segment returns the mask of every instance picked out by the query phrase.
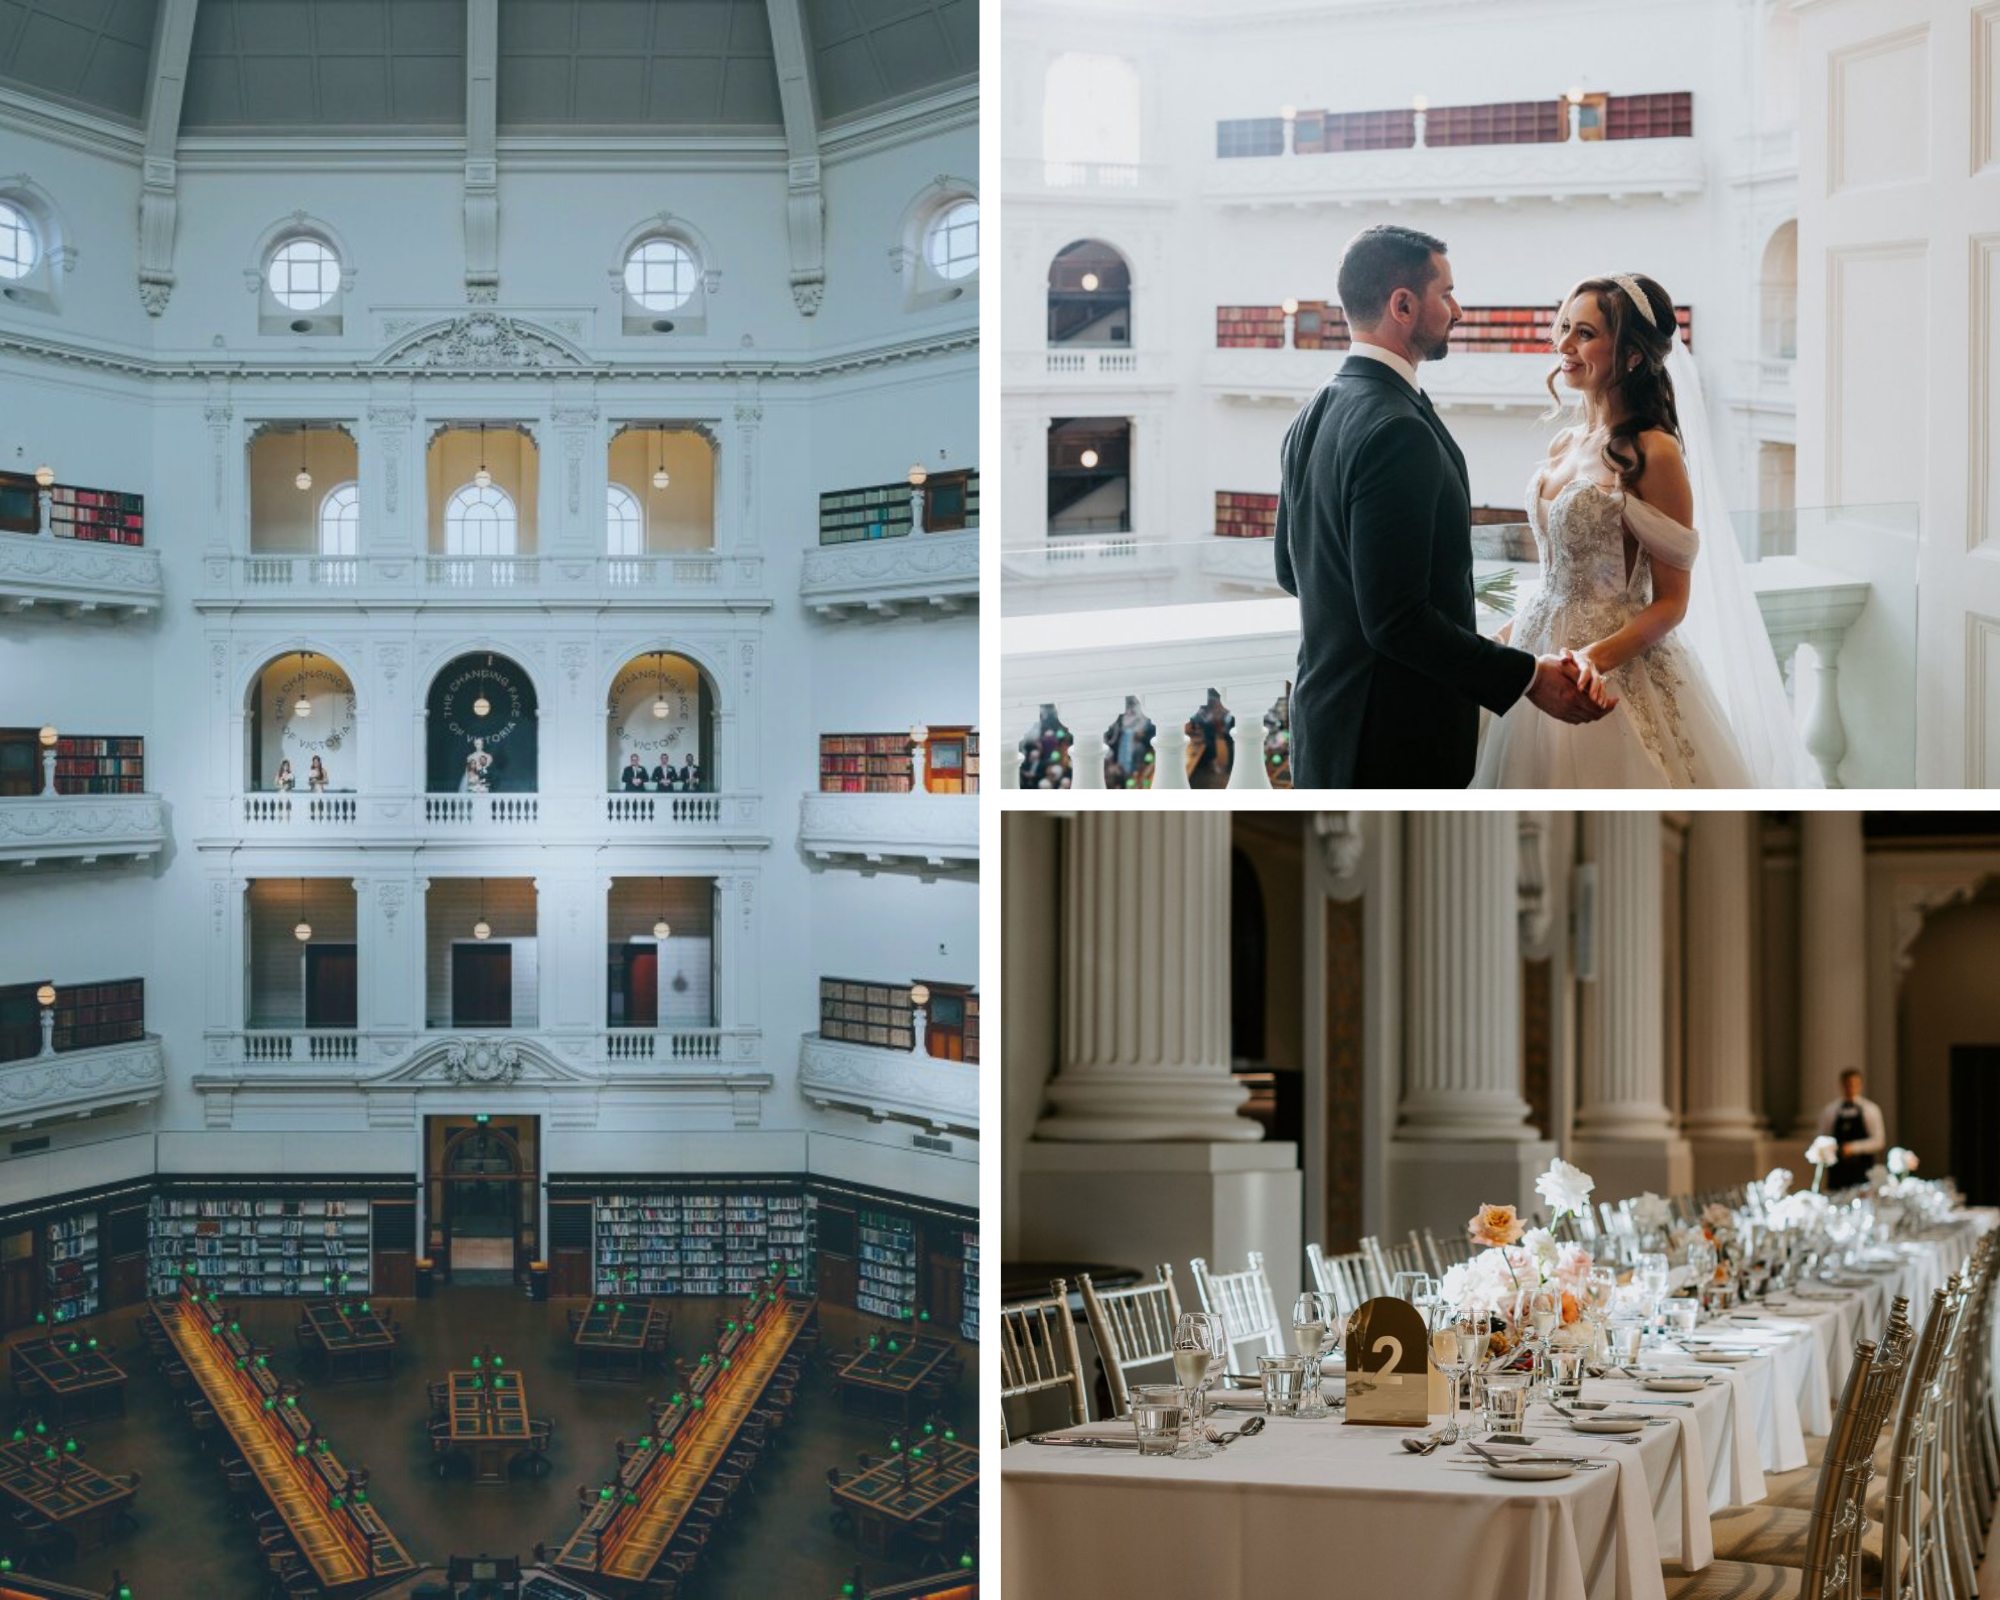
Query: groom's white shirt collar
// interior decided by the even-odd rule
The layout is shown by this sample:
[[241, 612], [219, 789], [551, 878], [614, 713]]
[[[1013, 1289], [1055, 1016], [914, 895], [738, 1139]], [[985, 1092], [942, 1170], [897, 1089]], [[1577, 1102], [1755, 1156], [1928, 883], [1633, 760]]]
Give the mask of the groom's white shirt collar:
[[1356, 336], [1351, 343], [1349, 357], [1362, 356], [1382, 363], [1407, 381], [1413, 389], [1421, 389], [1416, 370], [1406, 359], [1391, 350], [1366, 342]]

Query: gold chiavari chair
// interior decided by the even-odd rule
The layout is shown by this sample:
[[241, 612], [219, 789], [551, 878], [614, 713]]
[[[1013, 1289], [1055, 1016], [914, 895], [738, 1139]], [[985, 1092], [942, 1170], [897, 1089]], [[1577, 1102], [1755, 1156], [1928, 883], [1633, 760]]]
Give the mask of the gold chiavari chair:
[[1090, 1420], [1087, 1399], [1065, 1279], [1052, 1280], [1050, 1297], [1000, 1307], [1003, 1427], [1007, 1402], [1050, 1392], [1062, 1393], [1068, 1404], [1068, 1425]]
[[1098, 1291], [1087, 1272], [1079, 1277], [1086, 1315], [1096, 1342], [1110, 1394], [1112, 1415], [1122, 1417], [1130, 1412], [1128, 1373], [1136, 1368], [1166, 1363], [1171, 1368], [1174, 1334], [1181, 1312], [1170, 1264], [1157, 1267], [1157, 1282], [1112, 1290]]

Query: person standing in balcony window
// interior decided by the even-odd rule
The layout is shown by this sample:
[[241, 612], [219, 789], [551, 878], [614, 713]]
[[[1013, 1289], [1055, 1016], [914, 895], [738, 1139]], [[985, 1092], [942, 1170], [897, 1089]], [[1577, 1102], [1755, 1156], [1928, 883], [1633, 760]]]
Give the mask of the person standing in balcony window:
[[309, 775], [309, 789], [315, 793], [325, 793], [329, 784], [329, 776], [320, 756], [316, 754], [312, 757]]
[[648, 788], [649, 775], [639, 754], [634, 751], [629, 758], [628, 764], [620, 773], [621, 788], [625, 792], [643, 792]]
[[683, 792], [694, 793], [700, 789], [700, 771], [698, 762], [690, 753], [685, 759], [679, 773], [679, 781]]
[[651, 770], [651, 784], [657, 792], [667, 793], [674, 792], [676, 775], [670, 760], [663, 755], [661, 761]]
[[293, 792], [295, 785], [293, 770], [289, 759], [282, 759], [274, 779], [274, 788], [276, 792], [287, 793]]

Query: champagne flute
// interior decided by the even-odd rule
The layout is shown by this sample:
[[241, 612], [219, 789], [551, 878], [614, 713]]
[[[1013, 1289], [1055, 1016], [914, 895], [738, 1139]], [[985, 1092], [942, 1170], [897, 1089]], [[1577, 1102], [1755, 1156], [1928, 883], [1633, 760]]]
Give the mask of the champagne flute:
[[1598, 1359], [1598, 1353], [1604, 1346], [1605, 1330], [1616, 1301], [1617, 1283], [1617, 1271], [1610, 1266], [1594, 1265], [1586, 1275], [1586, 1299], [1593, 1332], [1593, 1361]]
[[1321, 1363], [1336, 1313], [1332, 1297], [1318, 1291], [1306, 1291], [1297, 1297], [1292, 1317], [1293, 1350], [1306, 1362], [1301, 1398], [1294, 1414], [1299, 1418], [1318, 1419], [1330, 1414], [1321, 1389]]
[[[1431, 1361], [1448, 1380], [1449, 1394], [1446, 1422], [1438, 1437], [1443, 1444], [1457, 1443], [1460, 1437], [1459, 1416], [1460, 1385], [1473, 1355], [1474, 1341], [1464, 1336], [1464, 1331], [1472, 1325], [1472, 1320], [1447, 1301], [1433, 1296], [1425, 1304]], [[1476, 1344], [1482, 1350], [1485, 1342], [1482, 1327]]]
[[1547, 1353], [1550, 1338], [1561, 1318], [1561, 1292], [1551, 1285], [1540, 1285], [1530, 1292], [1529, 1299], [1529, 1318], [1537, 1348], [1534, 1358], [1534, 1382], [1543, 1389], [1543, 1398], [1548, 1398], [1548, 1370]]
[[1210, 1312], [1183, 1312], [1174, 1330], [1173, 1363], [1177, 1381], [1188, 1398], [1186, 1410], [1189, 1431], [1188, 1442], [1174, 1452], [1174, 1459], [1191, 1460], [1205, 1459], [1216, 1453], [1216, 1447], [1207, 1440], [1203, 1423], [1202, 1397], [1216, 1365], [1226, 1359], [1226, 1339], [1221, 1317]]

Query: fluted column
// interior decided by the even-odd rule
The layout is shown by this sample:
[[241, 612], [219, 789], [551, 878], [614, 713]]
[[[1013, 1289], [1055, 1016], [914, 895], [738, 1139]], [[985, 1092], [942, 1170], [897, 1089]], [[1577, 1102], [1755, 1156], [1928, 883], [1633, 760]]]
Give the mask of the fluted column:
[[1655, 811], [1618, 811], [1591, 816], [1591, 855], [1597, 867], [1595, 981], [1586, 999], [1585, 1048], [1576, 1118], [1576, 1160], [1598, 1178], [1598, 1195], [1614, 1199], [1644, 1188], [1664, 1193], [1692, 1188], [1692, 1155], [1686, 1141], [1677, 1135], [1664, 1095], [1663, 926], [1660, 817]]
[[1518, 849], [1516, 815], [1500, 810], [1408, 814], [1405, 1003], [1406, 1058], [1398, 1140], [1535, 1140], [1521, 1088]]
[[1753, 814], [1705, 810], [1693, 816], [1688, 849], [1688, 1044], [1684, 1126], [1693, 1146], [1697, 1188], [1724, 1188], [1757, 1176], [1757, 1140], [1761, 1131], [1754, 1107], [1753, 1052], [1755, 955], [1752, 918]]
[[1820, 1109], [1839, 1092], [1838, 1075], [1847, 1068], [1865, 1069], [1866, 1033], [1865, 870], [1861, 815], [1852, 811], [1809, 811], [1801, 813], [1800, 1017], [1796, 1134], [1815, 1133]]
[[1263, 1130], [1237, 1113], [1248, 1092], [1230, 1078], [1229, 897], [1230, 816], [1223, 811], [1173, 811], [1158, 813], [1083, 812], [1071, 822], [1063, 888], [1063, 979], [1060, 1068], [1047, 1093], [1055, 1109], [1037, 1126], [1038, 1139], [1072, 1141], [1257, 1140]]

